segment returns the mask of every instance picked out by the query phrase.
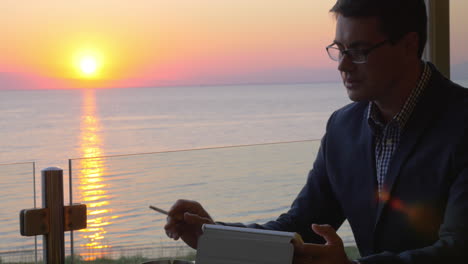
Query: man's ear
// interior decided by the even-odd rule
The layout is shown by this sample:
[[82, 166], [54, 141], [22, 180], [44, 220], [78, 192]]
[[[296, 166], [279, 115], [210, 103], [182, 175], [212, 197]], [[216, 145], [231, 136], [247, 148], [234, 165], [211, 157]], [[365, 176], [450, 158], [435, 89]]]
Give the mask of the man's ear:
[[406, 52], [408, 56], [418, 56], [419, 46], [419, 36], [417, 32], [409, 32], [403, 37], [402, 41]]

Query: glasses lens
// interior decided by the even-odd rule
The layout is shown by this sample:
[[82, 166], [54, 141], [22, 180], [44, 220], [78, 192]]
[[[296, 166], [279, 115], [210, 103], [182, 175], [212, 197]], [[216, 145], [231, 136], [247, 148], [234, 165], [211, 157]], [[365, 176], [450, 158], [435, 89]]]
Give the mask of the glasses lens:
[[341, 56], [341, 51], [336, 47], [330, 46], [332, 47], [328, 47], [327, 50], [328, 54], [331, 59], [335, 61], [339, 61]]
[[365, 53], [361, 50], [348, 50], [348, 53], [352, 60], [352, 62], [357, 63], [365, 63], [367, 60]]

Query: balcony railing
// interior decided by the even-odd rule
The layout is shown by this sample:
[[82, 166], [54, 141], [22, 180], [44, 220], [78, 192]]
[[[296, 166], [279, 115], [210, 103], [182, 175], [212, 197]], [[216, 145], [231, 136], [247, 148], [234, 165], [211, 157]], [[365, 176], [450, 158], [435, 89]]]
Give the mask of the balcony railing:
[[[192, 150], [104, 157], [93, 157], [70, 160], [73, 202], [83, 203], [88, 205], [88, 228], [75, 232], [74, 239], [75, 252], [86, 259], [105, 257], [117, 258], [121, 256], [136, 255], [141, 254], [148, 258], [178, 256], [193, 253], [181, 242], [169, 240], [164, 233], [165, 216], [148, 209], [151, 204], [167, 209], [179, 198], [198, 200], [210, 213], [214, 219], [235, 222], [264, 222], [274, 219], [289, 208], [291, 203], [305, 182], [307, 173], [311, 167], [319, 147], [319, 141], [294, 142]], [[347, 225], [340, 232], [346, 244], [354, 244], [352, 232]]]
[[[71, 190], [64, 192], [71, 195], [68, 199], [71, 203], [81, 203], [87, 206], [87, 228], [73, 232], [71, 236], [66, 237], [66, 255], [74, 254], [77, 262], [106, 258], [115, 260], [124, 257], [139, 257], [146, 259], [193, 256], [195, 252], [180, 241], [174, 241], [167, 238], [164, 232], [165, 216], [148, 209], [149, 204], [168, 209], [178, 199], [189, 199], [199, 201], [215, 220], [230, 222], [261, 223], [274, 219], [288, 209], [293, 200], [304, 184], [321, 142], [312, 140], [305, 141], [176, 151], [126, 155], [78, 158], [69, 160], [69, 185]], [[13, 204], [9, 210], [15, 215], [7, 226], [17, 228], [17, 213], [20, 208], [31, 208], [34, 195], [30, 195], [29, 204]], [[354, 246], [354, 240], [349, 225], [345, 224], [338, 232], [347, 246]], [[14, 251], [25, 247], [19, 246], [17, 248], [1, 249], [0, 256], [5, 259], [5, 252]], [[27, 242], [28, 250], [34, 250], [34, 242]], [[2, 171], [2, 178], [9, 178], [10, 173]], [[12, 168], [9, 169], [18, 174], [22, 168]], [[16, 232], [17, 240], [27, 241]], [[20, 178], [33, 177], [25, 173]], [[32, 190], [32, 180], [27, 186]], [[21, 190], [29, 195], [31, 191]], [[16, 198], [9, 196], [8, 201]], [[8, 168], [0, 166], [4, 171]], [[24, 180], [21, 188], [25, 188]]]
[[19, 210], [23, 208], [35, 208], [37, 199], [35, 180], [35, 162], [27, 162], [25, 163], [20, 163], [0, 164], [0, 185], [2, 189], [0, 199], [1, 208], [0, 211], [0, 263], [33, 263], [42, 258], [41, 251], [37, 251], [39, 245], [40, 248], [43, 240], [33, 237], [22, 237], [20, 234], [18, 219]]

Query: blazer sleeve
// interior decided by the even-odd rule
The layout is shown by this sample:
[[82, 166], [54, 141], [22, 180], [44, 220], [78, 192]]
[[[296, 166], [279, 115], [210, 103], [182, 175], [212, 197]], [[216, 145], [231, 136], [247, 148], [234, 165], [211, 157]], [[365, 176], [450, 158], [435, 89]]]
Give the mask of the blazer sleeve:
[[433, 245], [423, 248], [405, 251], [400, 253], [385, 252], [378, 254], [365, 257], [359, 260], [362, 264], [370, 263], [375, 264], [400, 264], [424, 264], [429, 263], [440, 264], [451, 263], [449, 264], [468, 263], [468, 133], [466, 128], [464, 137], [458, 146], [457, 151], [453, 154], [454, 166], [455, 169], [453, 182], [449, 192], [443, 222], [439, 230], [439, 239]]
[[[321, 145], [312, 169], [308, 175], [306, 183], [292, 204], [288, 212], [281, 215], [275, 220], [261, 225], [257, 224], [252, 224], [246, 225], [239, 223], [227, 223], [217, 222], [221, 224], [254, 228], [295, 232], [299, 233], [305, 242], [312, 243], [324, 243], [325, 241], [311, 230], [311, 223], [322, 224], [329, 224], [337, 230], [341, 225], [345, 219], [342, 209], [334, 193], [332, 185], [327, 174], [326, 164], [327, 134], [321, 140]], [[327, 131], [330, 124], [330, 120], [327, 126]]]

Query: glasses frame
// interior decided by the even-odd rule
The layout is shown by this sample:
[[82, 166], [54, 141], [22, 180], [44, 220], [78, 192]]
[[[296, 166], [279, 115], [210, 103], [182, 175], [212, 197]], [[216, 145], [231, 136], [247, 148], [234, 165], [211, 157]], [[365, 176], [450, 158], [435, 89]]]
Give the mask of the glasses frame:
[[[368, 55], [374, 50], [390, 42], [389, 38], [376, 44], [369, 48], [363, 49], [347, 49], [341, 50], [340, 48], [336, 47], [336, 43], [329, 44], [326, 48], [326, 50], [330, 58], [334, 61], [339, 61], [339, 62], [343, 59], [344, 55], [346, 55], [350, 58], [353, 63], [358, 64], [362, 64], [367, 63], [368, 59]], [[336, 50], [340, 53], [338, 53], [339, 58], [335, 58], [331, 53], [330, 49]], [[355, 59], [357, 58], [362, 58], [361, 60]]]

